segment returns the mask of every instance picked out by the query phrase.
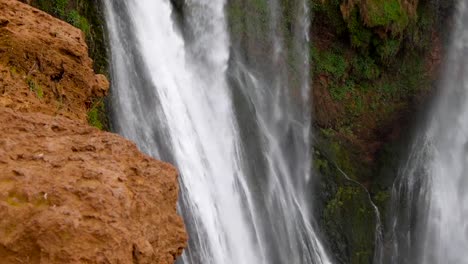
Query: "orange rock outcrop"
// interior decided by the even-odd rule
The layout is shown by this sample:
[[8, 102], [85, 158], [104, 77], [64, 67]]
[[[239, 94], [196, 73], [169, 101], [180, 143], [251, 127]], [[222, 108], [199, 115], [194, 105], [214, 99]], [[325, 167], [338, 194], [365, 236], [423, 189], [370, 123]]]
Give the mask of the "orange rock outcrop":
[[102, 96], [107, 92], [108, 83], [104, 76], [95, 74], [92, 70], [92, 62], [88, 55], [83, 35], [79, 30], [42, 12], [15, 0], [0, 0], [0, 260], [0, 264], [19, 263], [140, 263], [173, 263], [186, 245], [187, 238], [182, 220], [175, 210], [178, 193], [177, 172], [171, 165], [157, 161], [141, 153], [133, 143], [116, 135], [100, 131], [87, 125], [86, 114], [94, 97]]

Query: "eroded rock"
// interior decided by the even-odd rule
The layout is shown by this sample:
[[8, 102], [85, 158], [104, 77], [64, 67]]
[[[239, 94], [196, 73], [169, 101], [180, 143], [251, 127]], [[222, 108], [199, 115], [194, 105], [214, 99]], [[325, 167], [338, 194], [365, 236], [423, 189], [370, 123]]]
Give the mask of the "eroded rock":
[[0, 218], [0, 264], [17, 263], [156, 263], [165, 264], [174, 263], [186, 245], [187, 238], [182, 220], [176, 212], [176, 206], [178, 191], [177, 172], [171, 165], [157, 161], [141, 153], [134, 144], [116, 135], [103, 132], [89, 126], [86, 121], [91, 100], [106, 94], [109, 86], [105, 76], [94, 74], [82, 33], [77, 29], [40, 11], [15, 0], [0, 0]]
[[[0, 263], [133, 263], [135, 257], [139, 263], [174, 263], [176, 257], [180, 255], [187, 239], [181, 218], [175, 213], [178, 193], [177, 172], [171, 165], [157, 161], [140, 153], [134, 144], [116, 135], [85, 127], [79, 122], [60, 117], [53, 117], [38, 113], [15, 113], [12, 109], [0, 108], [0, 131], [5, 151], [0, 155]], [[64, 128], [60, 130], [52, 129], [58, 126]]]

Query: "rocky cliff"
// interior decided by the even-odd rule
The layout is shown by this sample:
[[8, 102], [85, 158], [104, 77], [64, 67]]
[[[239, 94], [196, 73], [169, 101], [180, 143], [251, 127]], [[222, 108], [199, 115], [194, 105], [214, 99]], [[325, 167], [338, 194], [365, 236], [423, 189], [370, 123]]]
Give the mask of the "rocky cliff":
[[[448, 36], [454, 1], [408, 0], [312, 0], [313, 11], [311, 55], [313, 62], [313, 91], [316, 132], [314, 164], [321, 177], [316, 189], [317, 197], [316, 215], [328, 241], [337, 263], [372, 263], [376, 247], [375, 241], [377, 220], [372, 201], [380, 210], [381, 230], [384, 234], [390, 225], [386, 222], [392, 185], [397, 174], [399, 159], [411, 137], [411, 129], [418, 117], [417, 113], [427, 105], [435, 91], [435, 84], [444, 53], [444, 43]], [[393, 242], [384, 238], [384, 244]], [[353, 181], [347, 181], [345, 175]]]
[[108, 83], [105, 77], [94, 73], [82, 32], [68, 24], [16, 0], [0, 0], [0, 124], [0, 214], [0, 263], [173, 263], [184, 247], [187, 239], [181, 218], [175, 213], [178, 190], [176, 170], [170, 165], [155, 160], [139, 152], [134, 144], [116, 135], [99, 131], [87, 124], [94, 101], [107, 93]]

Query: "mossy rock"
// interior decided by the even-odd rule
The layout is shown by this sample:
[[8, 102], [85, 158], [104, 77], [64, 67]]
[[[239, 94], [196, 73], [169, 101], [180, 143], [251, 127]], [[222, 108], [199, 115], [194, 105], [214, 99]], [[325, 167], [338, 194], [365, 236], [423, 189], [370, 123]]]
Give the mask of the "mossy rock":
[[99, 129], [108, 131], [110, 129], [109, 124], [109, 120], [107, 115], [106, 106], [104, 99], [100, 98], [95, 98], [95, 99], [91, 105], [87, 113], [87, 118], [88, 122], [90, 125]]
[[317, 144], [314, 153], [314, 167], [320, 177], [316, 192], [318, 193], [316, 199], [318, 202], [316, 209], [316, 214], [319, 223], [324, 232], [336, 262], [339, 263], [365, 264], [372, 263], [374, 256], [376, 234], [376, 230], [378, 222], [378, 215], [367, 191], [362, 185], [347, 178], [344, 172], [336, 165], [336, 161], [328, 156], [327, 151], [319, 150], [325, 141], [322, 142]]
[[401, 1], [397, 0], [376, 0], [358, 1], [348, 0], [341, 5], [341, 9], [344, 18], [349, 24], [350, 22], [355, 25], [357, 17], [360, 17], [364, 25], [369, 28], [383, 28], [390, 31], [394, 35], [399, 35], [406, 29], [411, 19], [415, 19], [417, 3], [403, 5]]
[[69, 23], [83, 31], [86, 37], [86, 41], [88, 45], [90, 56], [93, 60], [95, 73], [100, 73], [109, 76], [108, 71], [108, 67], [107, 46], [105, 32], [105, 20], [102, 3], [98, 0], [33, 0], [29, 2], [33, 6]]

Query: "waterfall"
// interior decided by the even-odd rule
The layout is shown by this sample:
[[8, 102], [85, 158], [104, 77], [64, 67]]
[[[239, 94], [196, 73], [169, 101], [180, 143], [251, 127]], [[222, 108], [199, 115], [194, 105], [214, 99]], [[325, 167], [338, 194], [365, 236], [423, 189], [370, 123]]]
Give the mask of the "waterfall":
[[267, 5], [268, 18], [265, 42], [269, 48], [255, 53], [238, 43], [255, 42], [247, 36], [245, 41], [239, 41], [232, 32], [232, 26], [226, 15], [226, 3], [222, 0], [185, 0], [182, 15], [173, 10], [170, 0], [104, 0], [112, 57], [112, 118], [115, 131], [136, 142], [141, 150], [157, 158], [173, 163], [179, 169], [181, 190], [179, 209], [184, 218], [189, 234], [189, 245], [180, 261], [184, 263], [242, 264], [265, 263], [331, 263], [315, 231], [308, 199], [311, 182], [310, 123], [308, 39], [308, 12], [306, 0], [291, 1], [297, 18], [289, 18], [287, 36], [281, 28], [286, 17], [282, 15], [279, 1], [259, 1]]
[[468, 8], [466, 1], [460, 0], [458, 4], [456, 19], [452, 40], [437, 101], [430, 113], [427, 126], [418, 136], [412, 147], [408, 160], [402, 169], [394, 186], [392, 204], [394, 217], [391, 224], [393, 244], [390, 251], [389, 263], [446, 263], [451, 264], [466, 263], [468, 259], [468, 192], [468, 179], [467, 175], [468, 163], [468, 52]]

